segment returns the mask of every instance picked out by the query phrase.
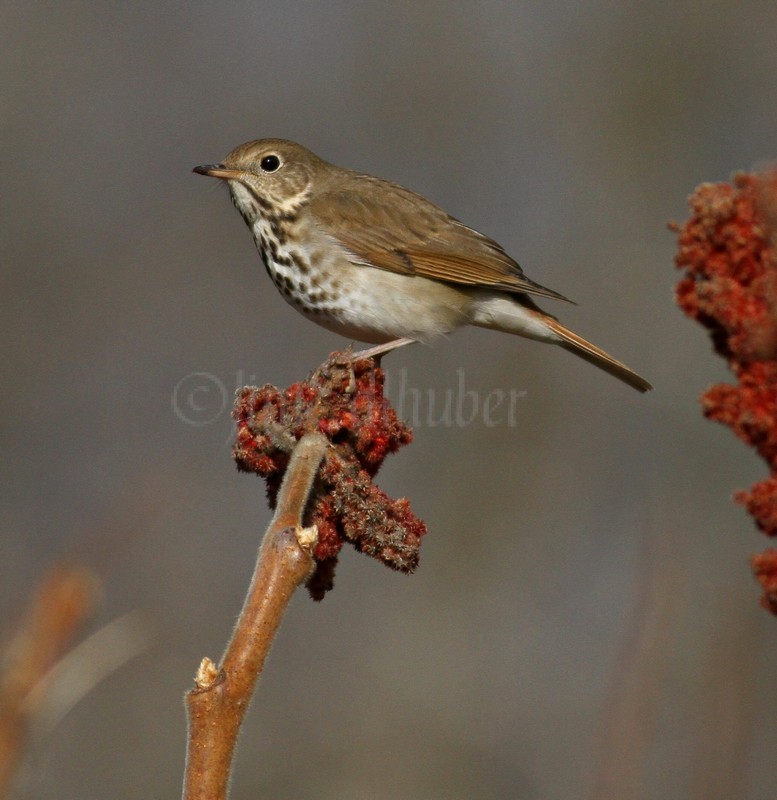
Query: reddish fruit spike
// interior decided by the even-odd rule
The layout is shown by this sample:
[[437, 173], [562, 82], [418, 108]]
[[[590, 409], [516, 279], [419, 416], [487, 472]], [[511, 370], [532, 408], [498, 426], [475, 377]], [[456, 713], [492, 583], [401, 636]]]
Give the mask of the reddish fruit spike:
[[764, 592], [761, 601], [763, 607], [777, 615], [777, 550], [770, 548], [762, 553], [752, 557], [751, 562], [752, 569]]
[[294, 443], [307, 431], [318, 430], [333, 443], [322, 464], [306, 522], [318, 526], [319, 539], [313, 555], [319, 566], [307, 586], [314, 599], [321, 599], [332, 585], [337, 555], [347, 540], [358, 550], [379, 559], [394, 569], [410, 572], [417, 566], [421, 539], [426, 531], [424, 523], [414, 516], [406, 500], [393, 500], [371, 482], [386, 456], [412, 440], [412, 431], [398, 419], [384, 395], [384, 372], [367, 358], [351, 363], [345, 355], [334, 353], [307, 381], [296, 383], [282, 392], [272, 386], [247, 387], [239, 391], [233, 414], [238, 426], [233, 454], [240, 469], [257, 473], [267, 480], [269, 501], [272, 507]]
[[[733, 184], [702, 184], [688, 200], [693, 214], [681, 229], [677, 225], [679, 250], [675, 263], [687, 274], [677, 285], [677, 300], [683, 311], [709, 329], [716, 350], [725, 358], [738, 381], [736, 385], [718, 384], [701, 396], [705, 416], [730, 426], [739, 438], [756, 448], [770, 467], [771, 477], [736, 495], [738, 501], [745, 505], [761, 530], [769, 536], [777, 536], [777, 171], [764, 176], [737, 175]], [[762, 604], [777, 614], [777, 551], [771, 550], [753, 559], [753, 569], [765, 592]]]

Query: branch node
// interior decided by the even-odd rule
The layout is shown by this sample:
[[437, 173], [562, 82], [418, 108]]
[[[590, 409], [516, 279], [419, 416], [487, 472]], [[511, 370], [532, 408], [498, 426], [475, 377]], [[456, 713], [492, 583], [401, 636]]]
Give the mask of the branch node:
[[314, 524], [309, 527], [296, 527], [295, 532], [296, 538], [299, 545], [302, 550], [310, 556], [318, 541], [318, 526]]
[[210, 658], [206, 657], [201, 661], [194, 679], [195, 687], [194, 691], [202, 692], [210, 690], [219, 683], [223, 682], [225, 678], [224, 674]]

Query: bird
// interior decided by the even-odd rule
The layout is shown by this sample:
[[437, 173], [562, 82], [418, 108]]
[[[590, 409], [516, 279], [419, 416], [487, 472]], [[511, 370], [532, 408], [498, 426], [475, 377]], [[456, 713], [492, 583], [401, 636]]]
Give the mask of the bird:
[[231, 151], [221, 163], [195, 166], [193, 172], [226, 181], [233, 202], [251, 231], [266, 271], [284, 299], [311, 321], [347, 338], [376, 346], [359, 352], [360, 356], [376, 356], [412, 342], [428, 342], [468, 325], [505, 332], [564, 348], [641, 392], [653, 388], [645, 379], [595, 345], [570, 330], [536, 304], [535, 298], [570, 302], [566, 297], [529, 279], [518, 264], [498, 242], [468, 226], [422, 196], [395, 183], [329, 163], [301, 145], [285, 139], [267, 138], [244, 143]]

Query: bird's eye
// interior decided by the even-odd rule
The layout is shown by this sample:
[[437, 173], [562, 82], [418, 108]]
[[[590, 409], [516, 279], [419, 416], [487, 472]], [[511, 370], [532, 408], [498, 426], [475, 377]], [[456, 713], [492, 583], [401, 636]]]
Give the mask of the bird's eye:
[[260, 166], [263, 171], [268, 172], [274, 172], [280, 167], [281, 163], [279, 157], [273, 154], [274, 155], [268, 155], [261, 159]]

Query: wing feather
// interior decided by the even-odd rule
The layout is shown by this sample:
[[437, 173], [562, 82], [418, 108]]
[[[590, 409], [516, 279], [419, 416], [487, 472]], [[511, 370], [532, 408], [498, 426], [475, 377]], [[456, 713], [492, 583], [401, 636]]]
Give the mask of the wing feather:
[[321, 229], [350, 252], [355, 263], [403, 274], [420, 276], [456, 284], [536, 295], [570, 302], [562, 295], [536, 283], [525, 276], [520, 266], [492, 239], [466, 226], [423, 197], [395, 184], [369, 176], [351, 173], [347, 176], [338, 175], [338, 185], [315, 193], [309, 204], [309, 210]]

